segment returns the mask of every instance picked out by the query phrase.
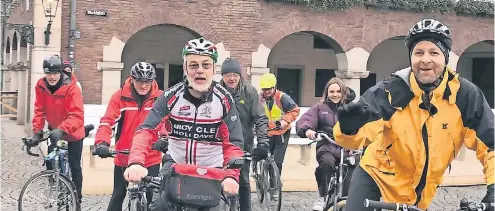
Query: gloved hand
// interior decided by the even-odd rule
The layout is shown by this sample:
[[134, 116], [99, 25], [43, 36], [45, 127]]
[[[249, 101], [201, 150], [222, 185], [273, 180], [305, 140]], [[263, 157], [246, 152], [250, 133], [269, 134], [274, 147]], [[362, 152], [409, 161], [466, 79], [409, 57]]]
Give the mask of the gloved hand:
[[57, 129], [52, 130], [50, 133], [49, 137], [51, 142], [54, 143], [55, 143], [60, 140], [65, 133], [65, 132], [60, 129], [57, 128]]
[[88, 137], [90, 132], [94, 129], [94, 125], [93, 124], [89, 124], [89, 125], [84, 126], [85, 132], [85, 137]]
[[153, 144], [151, 149], [154, 150], [158, 150], [164, 153], [166, 153], [168, 149], [168, 141], [166, 139], [162, 140], [164, 139], [160, 139], [158, 140]]
[[371, 112], [367, 104], [363, 101], [357, 101], [359, 102], [346, 104], [338, 108], [338, 117], [340, 124], [340, 128], [342, 133], [348, 135], [352, 135], [356, 133], [365, 123], [366, 118], [368, 117]]
[[481, 202], [486, 203], [492, 204], [489, 206], [487, 210], [490, 211], [494, 211], [495, 209], [493, 203], [495, 203], [495, 199], [494, 192], [495, 194], [494, 188], [494, 184], [492, 184], [487, 186], [487, 193], [484, 198], [483, 198]]
[[26, 145], [29, 147], [33, 147], [37, 146], [40, 142], [40, 141], [43, 137], [43, 131], [38, 131], [40, 132], [35, 133], [33, 137], [29, 140], [27, 141]]
[[257, 147], [253, 149], [252, 155], [255, 160], [262, 160], [267, 158], [268, 156], [269, 148], [268, 141], [266, 140], [261, 140], [257, 143]]
[[95, 147], [94, 154], [98, 155], [101, 158], [105, 158], [112, 157], [112, 155], [110, 153], [108, 143], [104, 142], [103, 142], [99, 144]]

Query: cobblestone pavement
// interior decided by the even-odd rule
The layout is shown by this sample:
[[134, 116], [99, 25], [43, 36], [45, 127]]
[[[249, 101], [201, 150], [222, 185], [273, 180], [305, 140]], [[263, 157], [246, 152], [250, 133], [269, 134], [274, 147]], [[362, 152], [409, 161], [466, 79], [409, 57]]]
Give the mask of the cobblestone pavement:
[[[29, 177], [42, 169], [39, 158], [31, 157], [24, 153], [21, 153], [21, 146], [20, 137], [25, 134], [15, 134], [13, 132], [22, 130], [12, 130], [11, 127], [20, 127], [14, 125], [14, 123], [4, 121], [2, 127], [1, 150], [1, 179], [1, 210], [17, 210], [17, 200], [22, 187]], [[437, 192], [435, 199], [431, 205], [429, 210], [456, 210], [460, 200], [465, 197], [474, 200], [478, 201], [486, 194], [486, 188], [483, 186], [471, 186], [469, 187], [454, 187], [440, 188]], [[315, 192], [283, 192], [283, 211], [304, 210], [311, 210], [313, 200], [319, 195]], [[110, 197], [109, 195], [84, 195], [82, 208], [87, 211], [106, 210]], [[256, 200], [257, 196], [253, 193], [253, 210], [262, 210]]]

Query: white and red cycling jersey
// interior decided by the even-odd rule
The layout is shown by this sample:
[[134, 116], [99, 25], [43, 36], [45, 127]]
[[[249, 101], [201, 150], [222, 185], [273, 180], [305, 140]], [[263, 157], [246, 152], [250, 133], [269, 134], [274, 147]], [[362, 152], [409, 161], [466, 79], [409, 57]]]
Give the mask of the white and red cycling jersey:
[[[241, 126], [233, 99], [229, 92], [219, 84], [213, 81], [211, 87], [208, 92], [204, 94], [202, 99], [195, 98], [190, 93], [186, 83], [180, 83], [170, 88], [161, 95], [157, 100], [145, 120], [138, 128], [135, 134], [131, 151], [129, 158], [129, 165], [134, 164], [143, 164], [151, 145], [157, 140], [160, 129], [164, 128], [168, 135], [169, 146], [168, 147], [168, 152], [175, 162], [208, 167], [224, 167], [231, 158], [243, 156], [243, 139]], [[227, 177], [231, 177], [237, 181], [239, 178], [239, 169], [229, 169], [227, 173]]]

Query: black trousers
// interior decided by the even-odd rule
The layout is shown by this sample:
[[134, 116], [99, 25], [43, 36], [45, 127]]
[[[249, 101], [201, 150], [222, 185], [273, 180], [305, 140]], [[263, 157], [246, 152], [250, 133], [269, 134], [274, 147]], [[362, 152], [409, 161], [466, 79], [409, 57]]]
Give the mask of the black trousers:
[[[290, 130], [287, 130], [282, 136], [275, 136], [269, 137], [269, 141], [270, 149], [271, 154], [274, 155], [274, 159], [277, 166], [279, 170], [281, 176], [283, 163], [285, 156], [285, 154], [287, 149], [290, 136]], [[283, 135], [283, 144], [282, 141], [282, 137]]]
[[345, 206], [345, 210], [354, 211], [374, 211], [374, 208], [364, 208], [364, 203], [365, 199], [367, 199], [379, 201], [381, 197], [381, 193], [377, 185], [370, 175], [366, 172], [359, 166], [354, 170], [352, 177], [349, 191], [349, 195]]
[[251, 211], [251, 191], [249, 179], [250, 179], [250, 163], [249, 161], [245, 162], [242, 168], [241, 168], [239, 180], [239, 199], [240, 211]]
[[[114, 166], [114, 184], [112, 196], [110, 200], [109, 205], [107, 211], [122, 211], [123, 203], [127, 193], [127, 189], [128, 183], [124, 177], [124, 172], [127, 167]], [[148, 175], [154, 177], [158, 176], [160, 168], [160, 164], [159, 164], [148, 167]], [[152, 199], [153, 189], [149, 189], [146, 194], [148, 205], [151, 203]]]

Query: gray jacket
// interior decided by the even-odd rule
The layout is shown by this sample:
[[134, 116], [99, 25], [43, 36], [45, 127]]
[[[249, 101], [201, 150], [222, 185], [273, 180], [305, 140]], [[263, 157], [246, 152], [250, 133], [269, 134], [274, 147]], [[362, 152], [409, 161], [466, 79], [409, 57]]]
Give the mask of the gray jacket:
[[[243, 79], [240, 80], [239, 87], [235, 93], [231, 93], [234, 99], [236, 107], [238, 111], [242, 127], [242, 131], [244, 140], [244, 150], [251, 151], [253, 146], [254, 132], [256, 132], [257, 140], [268, 140], [268, 118], [261, 103], [258, 92], [255, 87], [250, 84], [245, 83]], [[225, 87], [226, 87], [225, 83], [221, 80], [220, 84]], [[254, 130], [254, 126], [256, 126], [256, 130]]]

